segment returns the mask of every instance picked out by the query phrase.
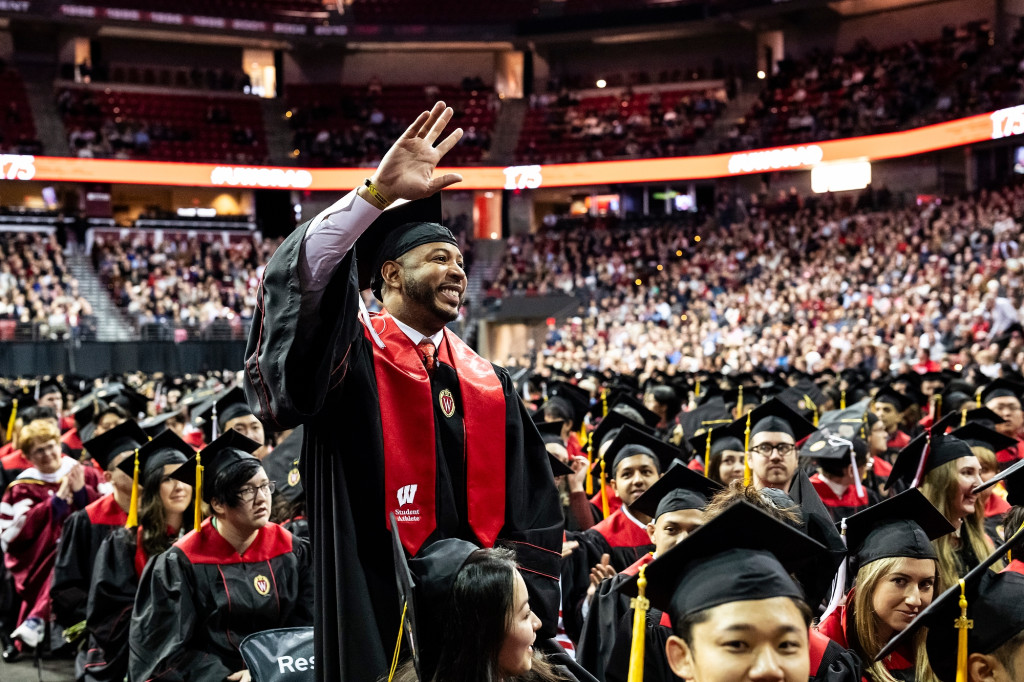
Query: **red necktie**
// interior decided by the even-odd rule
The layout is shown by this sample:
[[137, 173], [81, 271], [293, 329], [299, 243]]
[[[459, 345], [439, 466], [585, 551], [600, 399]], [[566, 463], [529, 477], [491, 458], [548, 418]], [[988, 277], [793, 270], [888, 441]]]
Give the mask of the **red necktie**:
[[436, 366], [436, 348], [429, 338], [425, 338], [418, 346], [418, 349], [422, 356], [423, 362], [428, 372], [432, 372]]

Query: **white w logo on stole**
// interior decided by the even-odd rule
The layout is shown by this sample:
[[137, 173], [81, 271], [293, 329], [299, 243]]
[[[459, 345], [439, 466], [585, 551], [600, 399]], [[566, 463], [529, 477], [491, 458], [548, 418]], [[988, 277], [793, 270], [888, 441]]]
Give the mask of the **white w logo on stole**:
[[417, 484], [409, 484], [398, 489], [397, 494], [398, 501], [400, 506], [404, 506], [413, 503], [417, 489]]

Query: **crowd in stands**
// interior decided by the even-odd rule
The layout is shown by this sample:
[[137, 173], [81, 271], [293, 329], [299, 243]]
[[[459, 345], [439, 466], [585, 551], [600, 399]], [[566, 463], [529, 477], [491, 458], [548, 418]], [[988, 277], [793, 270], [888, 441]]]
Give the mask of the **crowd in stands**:
[[61, 80], [85, 83], [121, 83], [135, 85], [155, 86], [194, 90], [206, 90], [250, 93], [252, 88], [251, 78], [241, 70], [215, 68], [143, 66], [99, 63], [93, 64], [87, 59], [79, 63], [63, 63], [60, 67]]
[[57, 93], [56, 107], [64, 122], [72, 152], [80, 158], [146, 158], [183, 161], [232, 161], [238, 163], [261, 163], [266, 161], [267, 153], [260, 104], [253, 100], [227, 97], [151, 94], [123, 91], [64, 88]]
[[447, 156], [452, 164], [476, 163], [490, 147], [491, 133], [499, 105], [497, 97], [479, 78], [466, 77], [460, 85], [385, 86], [375, 77], [367, 85], [311, 84], [288, 86], [289, 124], [293, 130], [293, 153], [303, 164], [320, 165], [376, 166], [385, 151], [419, 113], [440, 98], [455, 109], [455, 124], [465, 129], [463, 139]]
[[0, 340], [57, 340], [69, 337], [88, 338], [96, 333], [92, 305], [80, 294], [77, 280], [72, 277], [65, 264], [62, 251], [55, 235], [32, 232], [24, 233], [0, 232]]
[[813, 370], [856, 367], [870, 372], [976, 363], [986, 375], [997, 371], [1000, 362], [1024, 363], [1024, 341], [1019, 328], [1024, 300], [1021, 219], [1024, 214], [1024, 186], [1020, 184], [947, 201], [898, 206], [884, 189], [855, 201], [786, 195], [777, 199], [722, 197], [716, 213], [702, 221], [679, 219], [652, 226], [614, 229], [593, 218], [569, 228], [510, 239], [505, 268], [488, 288], [488, 297], [569, 293], [579, 297], [580, 313], [561, 326], [551, 326], [544, 349], [495, 361], [517, 366], [578, 371], [587, 368], [606, 368], [623, 373], [707, 369], [740, 371], [777, 366]]
[[167, 239], [157, 243], [152, 234], [137, 234], [130, 241], [98, 236], [91, 251], [94, 264], [118, 306], [144, 331], [144, 335], [177, 340], [192, 338], [230, 338], [245, 334], [256, 302], [255, 296], [264, 266], [280, 242], [246, 237], [225, 245], [223, 241], [207, 237]]
[[23, 82], [19, 74], [0, 58], [0, 152], [20, 154], [41, 154], [43, 145], [37, 138], [33, 117]]

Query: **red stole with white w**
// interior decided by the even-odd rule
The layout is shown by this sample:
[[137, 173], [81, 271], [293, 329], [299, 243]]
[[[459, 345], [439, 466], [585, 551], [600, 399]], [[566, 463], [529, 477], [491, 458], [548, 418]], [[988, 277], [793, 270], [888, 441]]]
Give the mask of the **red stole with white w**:
[[[376, 343], [368, 328], [363, 330], [372, 347], [382, 422], [385, 480], [385, 519], [393, 512], [401, 528], [401, 540], [407, 551], [414, 556], [436, 527], [436, 502], [437, 460], [433, 397], [429, 376], [417, 349], [388, 313], [383, 312], [369, 318], [383, 347]], [[505, 509], [505, 432], [506, 410], [503, 388], [490, 363], [479, 356], [454, 334], [445, 329], [444, 338], [438, 350], [439, 359], [454, 367], [458, 377], [464, 414], [465, 446], [464, 458], [466, 475], [468, 523], [484, 546], [492, 547], [504, 523]]]

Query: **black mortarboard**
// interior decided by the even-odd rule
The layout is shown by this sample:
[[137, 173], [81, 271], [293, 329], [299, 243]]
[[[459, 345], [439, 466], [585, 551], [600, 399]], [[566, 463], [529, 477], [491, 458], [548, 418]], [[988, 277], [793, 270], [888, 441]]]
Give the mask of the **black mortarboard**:
[[812, 423], [801, 416], [780, 400], [774, 398], [760, 405], [746, 415], [732, 422], [727, 428], [730, 434], [745, 441], [746, 427], [749, 419], [751, 437], [761, 432], [776, 432], [787, 433], [798, 443], [811, 434], [816, 430]]
[[649, 433], [653, 433], [646, 425], [636, 422], [629, 417], [619, 412], [610, 412], [607, 416], [602, 419], [591, 435], [593, 446], [592, 452], [595, 457], [599, 454], [600, 447], [605, 440], [617, 430], [626, 425], [629, 425]]
[[57, 380], [49, 378], [44, 378], [35, 386], [34, 397], [38, 401], [42, 396], [53, 393], [59, 393], [63, 395], [64, 391], [63, 388]]
[[157, 435], [167, 428], [166, 422], [176, 417], [183, 417], [183, 409], [178, 409], [155, 416], [140, 422], [139, 425], [149, 436], [153, 437]]
[[573, 474], [573, 470], [566, 464], [557, 457], [549, 452], [548, 455], [553, 477], [565, 476]]
[[1010, 548], [1019, 543], [1022, 533], [1019, 531], [963, 577], [963, 591], [960, 584], [955, 584], [936, 598], [903, 630], [890, 640], [876, 656], [875, 661], [884, 659], [894, 650], [910, 641], [921, 627], [927, 627], [926, 650], [929, 664], [936, 676], [943, 682], [953, 682], [957, 678], [959, 627], [962, 615], [961, 598], [966, 600], [966, 653], [990, 654], [1024, 630], [1024, 610], [1019, 606], [1024, 596], [1024, 575], [1010, 571], [995, 574], [990, 566], [1002, 558]]
[[1007, 492], [1005, 501], [1012, 506], [1024, 506], [1024, 459], [1016, 462], [972, 490], [975, 495], [994, 486], [1002, 481]]
[[817, 460], [834, 460], [849, 459], [855, 450], [853, 441], [823, 429], [809, 438], [800, 449], [799, 455]]
[[[548, 388], [549, 403], [556, 398], [564, 401], [563, 406], [567, 407], [573, 420], [572, 430], [578, 430], [584, 419], [589, 407], [589, 395], [585, 390], [566, 382], [558, 381], [549, 383]], [[547, 403], [539, 409], [543, 411]]]
[[981, 403], [984, 404], [995, 398], [1004, 397], [1014, 397], [1020, 400], [1024, 390], [1024, 385], [1004, 378], [998, 378], [987, 385], [980, 391]]
[[683, 462], [676, 460], [663, 475], [630, 506], [631, 511], [645, 515], [655, 520], [665, 513], [687, 509], [703, 509], [714, 495], [723, 489], [722, 485], [688, 468]]
[[[258, 461], [252, 454], [262, 445], [230, 429], [200, 451], [174, 473], [171, 477], [193, 486], [197, 498], [209, 503], [211, 498], [210, 493], [212, 486], [196, 484], [197, 465], [203, 465], [202, 482], [212, 481], [220, 472], [233, 465], [248, 460]], [[168, 430], [163, 433], [173, 433]]]
[[942, 465], [960, 458], [974, 456], [968, 444], [955, 437], [940, 435], [933, 432], [929, 443], [927, 431], [915, 438], [899, 452], [886, 484], [886, 488], [892, 488], [897, 481], [902, 481], [909, 487], [915, 478], [922, 456], [926, 457], [921, 479], [930, 471]]
[[679, 448], [661, 440], [640, 429], [636, 428], [631, 424], [625, 424], [615, 437], [605, 454], [605, 459], [611, 459], [611, 466], [608, 470], [610, 475], [614, 478], [618, 464], [627, 457], [643, 454], [653, 457], [658, 464], [659, 473], [666, 471], [676, 457], [681, 454]]
[[890, 386], [880, 388], [873, 398], [873, 402], [878, 403], [887, 403], [894, 406], [900, 412], [904, 411], [914, 404], [914, 400], [906, 395], [897, 391]]
[[1006, 436], [978, 422], [968, 421], [967, 424], [951, 432], [950, 435], [963, 441], [971, 447], [982, 447], [990, 450], [994, 453], [999, 453], [1014, 446], [1018, 443], [1016, 439]]
[[685, 438], [702, 435], [710, 428], [719, 429], [729, 424], [733, 421], [728, 409], [720, 396], [715, 396], [692, 410], [678, 414], [678, 422]]
[[389, 260], [395, 260], [408, 251], [424, 244], [440, 242], [459, 245], [451, 231], [441, 225], [442, 217], [442, 204], [440, 191], [431, 196], [392, 207], [382, 212], [356, 241], [355, 250], [358, 273], [359, 290], [370, 288], [379, 301], [383, 284], [380, 274], [383, 264]]
[[744, 385], [740, 384], [721, 391], [719, 394], [726, 405], [736, 408], [740, 407], [741, 398], [743, 407], [751, 407], [761, 403], [761, 390], [754, 386]]
[[934, 505], [917, 489], [912, 488], [846, 518], [846, 538], [854, 571], [867, 564], [880, 559], [898, 557], [921, 559], [938, 559], [931, 541], [955, 531], [954, 527]]
[[[144, 443], [138, 448], [140, 476], [144, 478], [151, 474], [158, 467], [162, 467], [167, 464], [183, 464], [195, 454], [195, 449], [172, 431], [166, 430], [154, 438]], [[119, 464], [118, 468], [130, 477], [134, 476], [134, 458], [127, 458]]]
[[[690, 438], [687, 442], [698, 456], [708, 455], [712, 456], [728, 450], [744, 453], [744, 446], [740, 439], [727, 430], [718, 428], [712, 428], [704, 433]], [[711, 440], [709, 452], [707, 440], [710, 433]]]
[[451, 597], [456, 578], [470, 555], [480, 548], [471, 543], [457, 538], [442, 539], [430, 544], [411, 559], [407, 559], [398, 530], [399, 524], [391, 513], [392, 544], [399, 596], [398, 612], [404, 614], [403, 629], [419, 680], [429, 680], [434, 678], [439, 657], [440, 640], [443, 629], [442, 616]]
[[301, 457], [304, 427], [300, 425], [293, 430], [291, 434], [277, 445], [262, 461], [264, 469], [270, 479], [276, 482], [276, 488], [275, 495], [279, 495], [288, 501], [293, 502], [303, 494], [299, 464]]
[[[542, 437], [549, 436], [553, 436], [557, 438], [558, 442], [561, 442], [561, 435], [563, 427], [565, 423], [563, 420], [557, 420], [555, 421], [549, 421], [537, 422], [536, 425], [538, 431]], [[545, 442], [548, 442], [545, 438]]]
[[620, 394], [609, 408], [610, 413], [615, 411], [620, 405], [627, 406], [638, 412], [647, 426], [654, 427], [659, 423], [660, 417], [655, 413], [647, 408], [638, 400], [627, 394]]
[[228, 390], [220, 396], [215, 403], [217, 411], [218, 431], [223, 432], [227, 423], [232, 420], [242, 416], [252, 415], [252, 413], [245, 396], [243, 389], [237, 386]]
[[[646, 596], [655, 608], [668, 612], [673, 623], [689, 615], [727, 603], [785, 597], [806, 601], [805, 593], [789, 574], [804, 568], [828, 563], [827, 550], [805, 534], [771, 517], [745, 501], [738, 501], [646, 566]], [[626, 595], [635, 595], [638, 589], [635, 575], [620, 588]]]
[[[128, 420], [98, 436], [83, 442], [83, 449], [95, 460], [99, 463], [104, 470], [108, 469], [113, 459], [122, 453], [139, 448], [148, 441], [148, 437], [135, 421]], [[132, 476], [130, 468], [127, 475]], [[130, 463], [130, 458], [125, 461]]]

